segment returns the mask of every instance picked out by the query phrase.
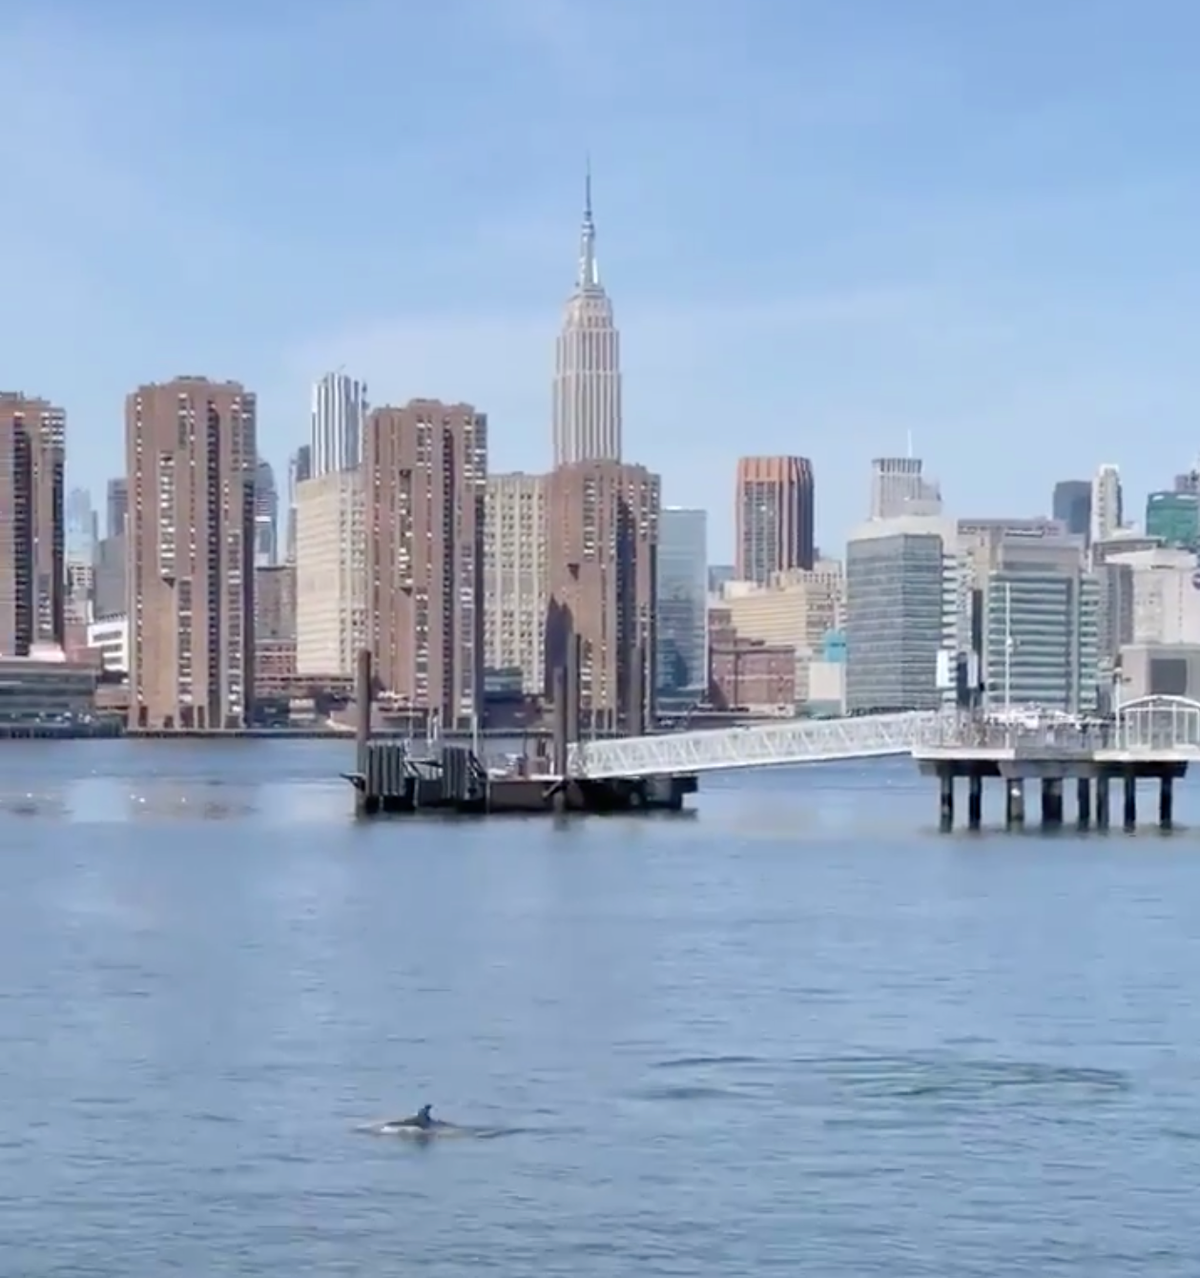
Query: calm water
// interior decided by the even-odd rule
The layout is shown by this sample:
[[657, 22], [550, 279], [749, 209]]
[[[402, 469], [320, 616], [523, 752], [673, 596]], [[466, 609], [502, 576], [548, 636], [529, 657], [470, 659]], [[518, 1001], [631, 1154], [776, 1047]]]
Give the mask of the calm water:
[[[842, 1276], [1181, 1275], [1200, 1274], [1200, 792], [1185, 786], [1177, 808], [1196, 834], [1039, 838], [935, 836], [936, 792], [901, 761], [710, 779], [691, 819], [352, 824], [343, 749], [322, 743], [196, 745], [110, 742], [0, 745], [0, 1273], [16, 1275], [481, 1275], [798, 1275]], [[454, 1121], [525, 1129], [502, 1138], [415, 1145], [353, 1129], [428, 1101]]]

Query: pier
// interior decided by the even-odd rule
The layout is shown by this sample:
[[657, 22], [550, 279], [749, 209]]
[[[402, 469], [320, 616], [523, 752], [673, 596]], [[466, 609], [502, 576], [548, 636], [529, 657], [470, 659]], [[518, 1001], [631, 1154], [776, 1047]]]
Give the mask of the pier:
[[442, 740], [425, 742], [372, 739], [370, 723], [373, 680], [371, 653], [363, 649], [358, 656], [356, 687], [356, 770], [342, 775], [354, 787], [356, 816], [367, 818], [383, 815], [468, 815], [600, 813], [681, 811], [685, 797], [698, 789], [695, 775], [654, 775], [593, 778], [571, 772], [570, 732], [578, 725], [578, 712], [569, 709], [570, 671], [555, 671], [557, 699], [549, 754], [545, 753], [545, 742], [533, 757], [521, 757], [514, 766], [490, 768], [474, 747]]
[[[1139, 782], [1157, 787], [1156, 825], [1165, 831], [1174, 827], [1174, 783], [1186, 775], [1189, 763], [1200, 758], [1200, 706], [1179, 698], [1157, 697], [1125, 705], [1110, 720], [1069, 721], [1061, 716], [1040, 721], [966, 712], [937, 720], [912, 751], [921, 773], [939, 780], [939, 828], [946, 833], [955, 827], [958, 781], [966, 780], [966, 828], [976, 831], [982, 828], [984, 784], [998, 779], [1004, 790], [1004, 825], [1009, 831], [1024, 828], [1028, 816], [1037, 816], [1044, 831], [1060, 829], [1069, 822], [1078, 830], [1109, 830], [1114, 823], [1114, 798], [1119, 804], [1119, 826], [1132, 833], [1139, 825]], [[1040, 811], [1028, 814], [1029, 790], [1034, 790]], [[1068, 811], [1068, 792], [1075, 797]]]

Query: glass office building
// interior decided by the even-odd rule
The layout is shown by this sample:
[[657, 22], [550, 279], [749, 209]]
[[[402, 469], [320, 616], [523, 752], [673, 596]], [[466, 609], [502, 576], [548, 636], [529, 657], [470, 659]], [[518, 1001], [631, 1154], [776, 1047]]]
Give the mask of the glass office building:
[[994, 707], [1034, 705], [1075, 714], [1094, 713], [1098, 704], [1100, 677], [1100, 584], [1093, 573], [1001, 569], [988, 574], [985, 597], [984, 640], [984, 666], [989, 704]]
[[846, 705], [850, 714], [938, 709], [943, 699], [937, 680], [938, 652], [945, 646], [948, 598], [943, 536], [934, 532], [899, 529], [866, 536], [848, 542], [846, 564]]
[[1167, 546], [1196, 550], [1200, 545], [1200, 496], [1193, 492], [1161, 491], [1148, 494], [1145, 521], [1146, 536], [1161, 538]]
[[660, 514], [657, 560], [657, 643], [658, 703], [661, 709], [692, 705], [706, 697], [708, 682], [707, 655], [707, 597], [708, 593], [707, 518], [705, 510], [665, 506]]

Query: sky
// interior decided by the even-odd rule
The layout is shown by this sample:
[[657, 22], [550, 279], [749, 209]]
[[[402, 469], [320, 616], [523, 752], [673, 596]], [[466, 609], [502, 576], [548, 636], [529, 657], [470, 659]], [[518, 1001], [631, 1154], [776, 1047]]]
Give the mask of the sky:
[[868, 506], [870, 458], [915, 450], [955, 515], [1047, 514], [1053, 482], [1119, 463], [1132, 513], [1200, 453], [1200, 363], [1194, 358], [1200, 297], [1197, 43], [1200, 7], [1189, 0], [739, 0], [441, 0], [432, 6], [387, 0], [209, 0], [204, 6], [129, 0], [0, 0], [6, 91], [0, 131], [0, 387], [45, 396], [68, 410], [68, 482], [94, 488], [124, 470], [123, 397], [139, 384], [187, 373], [239, 380], [259, 394], [260, 448], [286, 483], [286, 456], [307, 438], [310, 383], [338, 365], [367, 381], [373, 404], [427, 397], [470, 401], [489, 415], [492, 470], [548, 468], [554, 337], [573, 283], [586, 156], [591, 155], [600, 266], [623, 338], [625, 456], [662, 473], [665, 501], [709, 510], [711, 560], [731, 557], [734, 465], [742, 453], [800, 453], [814, 462], [819, 543], [835, 555]]

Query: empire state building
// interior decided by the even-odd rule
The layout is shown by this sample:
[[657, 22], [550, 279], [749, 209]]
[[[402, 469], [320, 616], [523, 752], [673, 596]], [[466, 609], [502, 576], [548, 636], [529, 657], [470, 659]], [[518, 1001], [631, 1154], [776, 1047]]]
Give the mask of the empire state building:
[[615, 327], [611, 302], [600, 280], [595, 248], [596, 234], [592, 211], [590, 172], [586, 181], [576, 287], [566, 306], [564, 325], [557, 340], [553, 403], [554, 462], [556, 466], [583, 461], [620, 461], [622, 441], [622, 398], [619, 335]]

